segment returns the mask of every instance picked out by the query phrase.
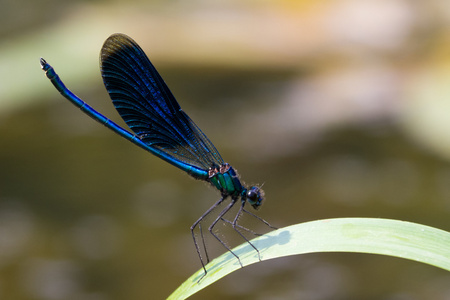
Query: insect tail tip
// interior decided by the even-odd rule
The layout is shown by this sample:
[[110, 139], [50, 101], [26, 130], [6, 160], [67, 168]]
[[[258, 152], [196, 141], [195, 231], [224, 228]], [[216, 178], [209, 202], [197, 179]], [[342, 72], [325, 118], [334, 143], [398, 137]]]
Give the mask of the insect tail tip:
[[40, 61], [41, 68], [45, 68], [44, 67], [47, 63], [45, 59], [41, 57], [40, 60]]

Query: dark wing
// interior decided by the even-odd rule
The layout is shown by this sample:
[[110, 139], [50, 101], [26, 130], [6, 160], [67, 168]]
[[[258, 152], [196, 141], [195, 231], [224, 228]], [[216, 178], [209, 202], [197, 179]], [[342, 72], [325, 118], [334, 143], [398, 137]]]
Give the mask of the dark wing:
[[220, 165], [224, 162], [215, 147], [206, 136], [180, 107], [173, 95], [159, 74], [143, 51], [135, 41], [123, 34], [113, 34], [105, 42], [102, 48], [100, 59], [103, 81], [115, 107], [125, 122], [142, 141], [149, 146], [165, 153], [174, 159], [206, 170], [214, 165]]

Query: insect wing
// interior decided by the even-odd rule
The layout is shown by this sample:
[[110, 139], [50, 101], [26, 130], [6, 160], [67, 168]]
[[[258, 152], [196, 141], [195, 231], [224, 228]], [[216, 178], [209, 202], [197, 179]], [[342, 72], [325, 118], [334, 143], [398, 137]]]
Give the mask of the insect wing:
[[102, 47], [100, 59], [103, 81], [116, 109], [126, 123], [141, 140], [149, 146], [165, 153], [177, 160], [206, 170], [213, 165], [221, 165], [223, 160], [215, 147], [206, 136], [180, 107], [173, 95], [161, 77], [139, 45], [126, 35], [120, 34], [114, 34], [107, 39]]

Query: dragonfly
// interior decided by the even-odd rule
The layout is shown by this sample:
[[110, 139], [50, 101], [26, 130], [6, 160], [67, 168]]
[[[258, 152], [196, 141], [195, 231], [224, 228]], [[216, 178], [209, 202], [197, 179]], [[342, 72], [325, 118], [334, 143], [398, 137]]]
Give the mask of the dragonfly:
[[[200, 129], [182, 109], [162, 78], [139, 45], [125, 34], [117, 33], [112, 35], [104, 42], [100, 55], [100, 65], [103, 82], [115, 108], [132, 132], [126, 130], [95, 110], [68, 89], [52, 67], [42, 57], [40, 61], [41, 67], [52, 84], [63, 96], [89, 116], [129, 141], [185, 172], [196, 179], [206, 181], [218, 190], [221, 196], [190, 228], [196, 251], [199, 257], [204, 273], [199, 280], [208, 274], [205, 265], [210, 262], [201, 224], [215, 209], [229, 198], [231, 200], [218, 214], [208, 228], [209, 233], [218, 241], [237, 259], [241, 267], [243, 266], [239, 258], [214, 231], [214, 227], [221, 221], [232, 225], [233, 229], [254, 249], [261, 261], [260, 251], [243, 235], [243, 230], [259, 236], [256, 232], [238, 224], [239, 217], [245, 213], [259, 220], [272, 229], [277, 229], [260, 217], [244, 208], [247, 203], [256, 210], [263, 204], [264, 193], [260, 186], [247, 186], [242, 183], [236, 170], [229, 164], [225, 162], [213, 144]], [[240, 205], [234, 219], [226, 219], [226, 215], [236, 203]], [[195, 233], [197, 227], [200, 233], [201, 245]], [[205, 257], [201, 256], [204, 251]]]

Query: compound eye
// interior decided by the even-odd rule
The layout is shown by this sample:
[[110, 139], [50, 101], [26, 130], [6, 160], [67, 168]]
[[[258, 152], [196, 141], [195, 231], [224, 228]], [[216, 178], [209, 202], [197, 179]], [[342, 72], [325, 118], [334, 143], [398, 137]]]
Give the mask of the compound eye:
[[261, 190], [257, 187], [251, 187], [247, 192], [246, 196], [247, 198], [248, 203], [255, 209], [258, 209], [262, 202], [263, 198], [262, 200]]
[[257, 201], [258, 195], [258, 193], [252, 190], [249, 190], [247, 193], [247, 200], [248, 198], [249, 202], [253, 202]]

